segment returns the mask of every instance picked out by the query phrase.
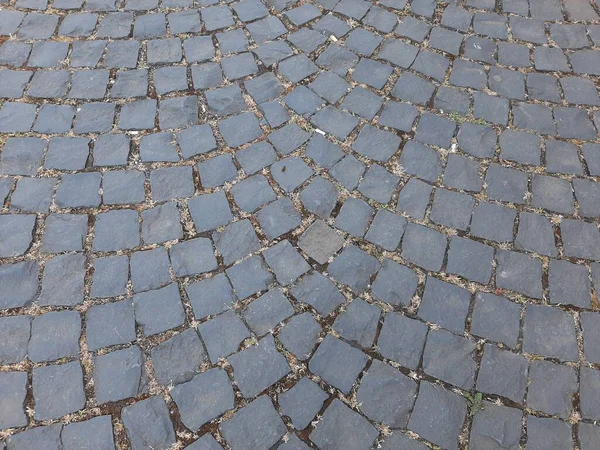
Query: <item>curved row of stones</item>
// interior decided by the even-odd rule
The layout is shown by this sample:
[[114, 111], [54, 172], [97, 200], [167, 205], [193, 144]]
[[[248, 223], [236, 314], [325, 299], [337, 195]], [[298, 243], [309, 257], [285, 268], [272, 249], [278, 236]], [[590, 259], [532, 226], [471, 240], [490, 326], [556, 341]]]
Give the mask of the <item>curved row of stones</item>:
[[342, 450], [383, 449], [595, 449], [600, 435], [600, 317], [597, 291], [600, 286], [600, 156], [597, 82], [600, 68], [598, 5], [582, 0], [472, 0], [450, 4], [428, 0], [314, 0], [242, 0], [230, 3], [207, 0], [0, 0], [0, 432], [0, 449], [37, 449]]

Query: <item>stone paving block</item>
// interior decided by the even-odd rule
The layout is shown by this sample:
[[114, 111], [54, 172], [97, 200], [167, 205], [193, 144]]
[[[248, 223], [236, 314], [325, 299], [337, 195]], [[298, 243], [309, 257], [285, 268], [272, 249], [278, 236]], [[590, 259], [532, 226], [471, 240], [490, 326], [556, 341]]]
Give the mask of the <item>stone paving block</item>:
[[282, 235], [290, 231], [299, 226], [301, 222], [300, 215], [289, 198], [290, 197], [282, 197], [259, 210], [257, 217], [258, 221], [267, 237], [273, 239]]
[[580, 373], [580, 406], [583, 419], [584, 418], [596, 420], [600, 415], [600, 396], [598, 392], [598, 388], [600, 384], [600, 371], [587, 367], [582, 367]]
[[381, 311], [377, 306], [369, 304], [358, 298], [351, 302], [346, 311], [339, 315], [334, 323], [333, 328], [342, 338], [365, 348], [370, 348], [373, 344], [375, 337]]
[[483, 402], [482, 409], [475, 413], [470, 435], [470, 445], [475, 449], [483, 449], [491, 442], [495, 445], [500, 445], [507, 449], [515, 450], [519, 448], [519, 444], [521, 432], [522, 413], [517, 409], [499, 405], [489, 402]]
[[443, 189], [436, 189], [432, 205], [430, 217], [432, 221], [441, 225], [462, 230], [466, 230], [469, 224], [475, 202], [473, 198], [469, 195]]
[[159, 383], [166, 386], [179, 384], [191, 380], [198, 369], [206, 360], [207, 356], [202, 343], [199, 338], [196, 330], [188, 329], [153, 348], [151, 354], [155, 374]]
[[568, 423], [552, 418], [540, 418], [532, 416], [527, 416], [527, 430], [528, 446], [534, 449], [541, 449], [548, 445], [558, 448], [571, 448], [573, 444], [571, 427]]
[[391, 173], [381, 166], [377, 164], [372, 164], [367, 170], [358, 187], [358, 190], [364, 195], [380, 203], [384, 204], [389, 202], [399, 182], [399, 178], [396, 174]]
[[581, 175], [583, 171], [581, 163], [579, 159], [577, 147], [572, 144], [554, 140], [545, 140], [546, 156], [546, 170], [550, 173], [559, 173], [576, 174]]
[[426, 382], [422, 382], [413, 412], [409, 421], [408, 429], [417, 433], [434, 444], [450, 449], [458, 449], [457, 437], [463, 425], [467, 411], [467, 403], [462, 397], [439, 386]]
[[260, 243], [253, 227], [250, 221], [246, 219], [236, 222], [234, 222], [224, 227], [223, 231], [217, 231], [212, 234], [213, 241], [218, 252], [222, 257], [225, 264], [229, 265], [260, 249]]
[[407, 225], [404, 236], [402, 248], [402, 256], [412, 262], [428, 270], [434, 270], [439, 271], [442, 265], [447, 245], [447, 240], [444, 235], [436, 231], [417, 224], [411, 223]]
[[0, 216], [0, 256], [5, 257], [17, 256], [25, 254], [29, 249], [33, 241], [33, 235], [35, 224], [35, 215], [29, 214], [12, 214]]
[[384, 321], [377, 344], [378, 350], [382, 356], [411, 369], [416, 369], [421, 359], [427, 333], [427, 326], [421, 322], [393, 312], [387, 312]]
[[254, 256], [233, 266], [226, 270], [227, 275], [231, 282], [237, 297], [242, 300], [256, 293], [267, 289], [273, 280], [272, 274], [266, 270], [266, 265], [260, 256]]
[[129, 260], [127, 256], [123, 255], [117, 255], [113, 256], [107, 256], [94, 260], [94, 273], [92, 279], [91, 297], [113, 297], [126, 294], [126, 289], [127, 281], [129, 277]]
[[35, 176], [39, 169], [42, 159], [44, 150], [47, 144], [44, 140], [36, 138], [29, 138], [7, 138], [0, 160], [0, 170], [3, 175], [24, 175]]
[[227, 374], [223, 369], [215, 368], [197, 375], [189, 381], [175, 387], [171, 392], [173, 399], [177, 405], [182, 421], [187, 428], [194, 430], [198, 429], [208, 422], [234, 407], [234, 392]]
[[484, 393], [493, 394], [508, 398], [513, 401], [522, 404], [527, 386], [527, 369], [528, 363], [525, 357], [502, 350], [491, 344], [486, 344], [477, 379], [476, 389]]
[[162, 287], [169, 283], [171, 279], [169, 271], [169, 257], [167, 252], [163, 247], [140, 252], [136, 252], [131, 255], [130, 267], [131, 275], [131, 280], [134, 292], [138, 292], [145, 291]]
[[15, 450], [22, 447], [29, 447], [37, 445], [42, 441], [50, 450], [59, 450], [62, 445], [61, 437], [62, 425], [60, 424], [53, 424], [55, 425], [42, 426], [26, 430], [15, 434], [7, 439], [7, 448], [11, 450]]
[[123, 300], [121, 301], [92, 306], [86, 313], [86, 339], [89, 351], [93, 351], [101, 348], [119, 344], [123, 344], [134, 341], [136, 337], [133, 303], [129, 300]]
[[328, 395], [320, 389], [320, 387], [309, 379], [304, 377], [293, 387], [287, 391], [278, 395], [278, 402], [284, 415], [290, 417], [295, 428], [300, 430], [304, 429], [309, 425], [321, 408]]
[[423, 355], [423, 368], [424, 372], [437, 378], [465, 389], [470, 389], [474, 386], [475, 380], [475, 362], [473, 358], [473, 354], [476, 345], [467, 339], [442, 330], [433, 330], [428, 335]]
[[[0, 396], [3, 402], [3, 407], [0, 413], [0, 426], [4, 429], [14, 427], [27, 426], [28, 420], [25, 411], [25, 399], [27, 392], [27, 372], [19, 372], [13, 371], [11, 372], [4, 372], [0, 373]], [[17, 434], [15, 440], [20, 438]]]
[[583, 312], [580, 317], [583, 332], [584, 344], [583, 346], [584, 356], [587, 361], [594, 363], [599, 360], [598, 349], [595, 345], [598, 341], [599, 338], [596, 326], [600, 318], [597, 314], [590, 312]]
[[176, 284], [172, 284], [160, 289], [136, 294], [133, 298], [136, 322], [141, 327], [144, 334], [149, 335], [160, 333], [183, 324], [185, 317], [180, 295], [178, 288]]
[[55, 419], [69, 413], [75, 412], [85, 407], [85, 395], [83, 381], [83, 372], [79, 362], [70, 362], [64, 364], [38, 367], [33, 369], [33, 376], [32, 380], [33, 396], [36, 406], [34, 416], [35, 420], [46, 420]]
[[304, 260], [287, 240], [285, 240], [266, 250], [263, 255], [270, 268], [274, 273], [276, 278], [279, 283], [285, 286], [291, 284], [310, 269], [310, 265]]
[[243, 340], [250, 337], [250, 333], [244, 324], [233, 311], [228, 311], [206, 322], [203, 322], [198, 328], [212, 363], [216, 363], [220, 358], [224, 358], [236, 351]]
[[[362, 416], [345, 405], [340, 400], [335, 399], [326, 410], [321, 421], [314, 431], [310, 432], [310, 440], [321, 448], [329, 450], [339, 450], [343, 449], [354, 450], [358, 450], [362, 448], [370, 448], [373, 444], [377, 436], [377, 429], [372, 425]], [[345, 430], [340, 430], [339, 423], [347, 424], [348, 428]]]
[[[33, 212], [46, 213], [49, 211], [52, 200], [53, 192], [58, 180], [55, 178], [23, 178], [18, 181], [15, 189], [11, 196], [10, 208], [19, 210], [22, 212]], [[29, 228], [29, 220], [23, 219], [28, 216], [13, 216], [12, 220], [22, 223], [25, 228]], [[10, 226], [10, 220], [7, 220], [6, 226]], [[49, 230], [45, 229], [44, 238]], [[17, 221], [17, 217], [21, 219]]]
[[577, 389], [577, 380], [575, 371], [571, 367], [555, 364], [548, 361], [532, 361], [530, 369], [530, 382], [527, 395], [527, 403], [529, 408], [553, 415], [557, 415], [563, 419], [567, 419], [571, 413], [573, 405], [573, 397]]
[[500, 200], [520, 204], [524, 204], [526, 194], [528, 190], [528, 178], [527, 174], [521, 171], [495, 164], [491, 164], [486, 173], [485, 181], [487, 185], [486, 192], [488, 197], [493, 200]]
[[31, 318], [25, 315], [19, 315], [17, 316], [9, 316], [0, 318], [0, 364], [4, 365], [17, 363], [23, 360], [27, 355], [31, 331]]
[[33, 261], [18, 262], [20, 263], [4, 264], [0, 267], [0, 280], [6, 288], [0, 295], [0, 307], [4, 309], [20, 307], [30, 304], [35, 298], [38, 292], [38, 280], [39, 264]]
[[245, 320], [248, 325], [257, 335], [261, 336], [274, 329], [280, 323], [294, 314], [294, 311], [285, 295], [280, 290], [274, 289], [262, 295], [248, 306], [243, 314]]
[[229, 363], [233, 366], [234, 377], [240, 390], [245, 397], [250, 398], [259, 394], [285, 376], [290, 372], [290, 368], [284, 356], [278, 353], [276, 348], [274, 338], [269, 334], [261, 339], [256, 346], [250, 347], [228, 358]]
[[[408, 418], [413, 406], [417, 391], [417, 386], [416, 382], [390, 366], [379, 361], [374, 361], [361, 380], [360, 387], [357, 393], [357, 401], [361, 404], [360, 409], [371, 419], [393, 427], [405, 427], [408, 422]], [[399, 397], [402, 401], [398, 402]]]
[[93, 251], [113, 251], [133, 248], [140, 244], [138, 216], [136, 211], [124, 209], [126, 210], [110, 211], [97, 215], [94, 228]]
[[[328, 383], [340, 390], [346, 394], [350, 391], [358, 376], [365, 366], [368, 360], [367, 355], [340, 340], [328, 334], [318, 347], [309, 364], [309, 369]], [[341, 372], [337, 369], [340, 367], [346, 367], [345, 371]]]
[[207, 433], [200, 438], [195, 441], [191, 444], [186, 447], [185, 446], [185, 450], [222, 450], [223, 448], [215, 439], [213, 436]]
[[563, 243], [564, 252], [566, 256], [588, 259], [598, 259], [599, 256], [596, 244], [600, 238], [599, 230], [595, 225], [570, 219], [565, 219], [560, 225], [561, 235]]
[[231, 307], [236, 302], [231, 285], [225, 274], [220, 274], [213, 277], [198, 281], [186, 286], [185, 290], [192, 305], [195, 316], [199, 319], [222, 312]]
[[496, 283], [498, 287], [506, 289], [513, 290], [533, 298], [541, 298], [542, 294], [542, 284], [541, 261], [535, 258], [516, 252], [501, 250], [496, 251], [497, 266], [496, 273]]
[[557, 257], [558, 253], [555, 245], [554, 236], [554, 231], [551, 223], [546, 217], [539, 214], [522, 212], [519, 216], [519, 225], [517, 234], [515, 240], [515, 248], [549, 256]]
[[226, 224], [233, 219], [229, 204], [223, 191], [218, 191], [211, 194], [204, 194], [191, 198], [188, 202], [188, 206], [197, 231], [201, 232], [210, 230]]
[[[462, 333], [465, 327], [465, 322], [469, 309], [471, 294], [465, 289], [432, 277], [428, 277], [423, 294], [423, 297], [418, 310], [418, 315], [425, 320], [430, 322], [437, 323], [448, 329], [457, 333]], [[449, 310], [454, 313], [449, 315]]]
[[378, 260], [356, 246], [348, 246], [329, 264], [328, 271], [331, 276], [339, 282], [349, 287], [353, 292], [358, 293], [366, 290], [370, 285], [371, 277], [380, 269], [380, 264]]
[[176, 442], [176, 438], [172, 422], [169, 416], [169, 410], [163, 398], [158, 396], [154, 396], [123, 408], [122, 412], [122, 416], [125, 428], [133, 450], [140, 450], [149, 445], [156, 449], [165, 449]]
[[271, 401], [268, 396], [261, 396], [236, 412], [231, 419], [221, 424], [219, 428], [223, 436], [233, 450], [247, 450], [270, 449], [286, 432], [286, 428], [281, 418], [278, 414]]
[[568, 304], [580, 307], [587, 308], [591, 307], [590, 296], [591, 289], [588, 270], [585, 266], [573, 264], [567, 261], [551, 260], [549, 266], [549, 280], [550, 302], [554, 304]]
[[391, 93], [396, 98], [413, 103], [424, 105], [429, 103], [435, 91], [435, 86], [431, 82], [408, 72], [402, 74], [396, 83]]
[[487, 293], [478, 293], [475, 298], [471, 324], [471, 332], [476, 335], [504, 344], [510, 348], [516, 348], [519, 335], [521, 308], [518, 304], [512, 302], [504, 297], [499, 296]]
[[283, 345], [299, 359], [303, 361], [309, 358], [313, 351], [316, 345], [318, 336], [321, 332], [321, 328], [310, 313], [306, 312], [292, 317], [282, 328], [279, 333], [278, 338]]
[[212, 245], [209, 239], [205, 238], [196, 238], [196, 239], [179, 242], [169, 249], [169, 253], [173, 270], [176, 276], [186, 276], [213, 271], [217, 266], [217, 262]]
[[138, 346], [134, 346], [122, 350], [118, 350], [108, 353], [96, 356], [94, 360], [94, 370], [93, 375], [94, 381], [95, 393], [98, 403], [112, 402], [122, 400], [131, 397], [135, 397], [146, 391], [146, 387], [147, 381], [144, 366], [144, 356]]
[[91, 173], [86, 173], [66, 174], [61, 177], [61, 181], [56, 190], [56, 194], [55, 201], [58, 206], [62, 208], [98, 207], [101, 203], [100, 186], [102, 178], [101, 174], [96, 172]]
[[538, 305], [528, 305], [526, 309], [525, 316], [523, 340], [523, 350], [526, 352], [560, 359], [564, 361], [572, 361], [578, 358], [577, 345], [573, 319], [571, 315], [554, 307]]
[[113, 433], [113, 428], [110, 415], [103, 415], [79, 422], [75, 422], [64, 426], [61, 435], [61, 440], [66, 447], [76, 447], [79, 445], [91, 445], [100, 450], [110, 450], [115, 447]]
[[578, 431], [578, 436], [579, 440], [582, 450], [593, 449], [593, 445], [600, 437], [600, 432], [599, 427], [590, 424], [584, 423], [580, 423]]
[[42, 289], [38, 301], [40, 305], [47, 306], [51, 305], [56, 306], [73, 306], [82, 302], [84, 293], [85, 257], [81, 254], [64, 254], [55, 256], [46, 262], [44, 269], [42, 280]]

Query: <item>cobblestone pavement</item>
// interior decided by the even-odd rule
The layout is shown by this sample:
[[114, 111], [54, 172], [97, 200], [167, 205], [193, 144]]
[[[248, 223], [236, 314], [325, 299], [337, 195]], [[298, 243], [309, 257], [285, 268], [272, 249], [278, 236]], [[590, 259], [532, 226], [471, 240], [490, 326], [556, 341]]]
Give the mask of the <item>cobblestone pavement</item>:
[[0, 0], [0, 447], [9, 450], [152, 449], [227, 450], [507, 449], [598, 450], [600, 443], [600, 228], [600, 107], [600, 7], [584, 0], [467, 0], [456, 3], [428, 0], [282, 0], [223, 2], [198, 0]]

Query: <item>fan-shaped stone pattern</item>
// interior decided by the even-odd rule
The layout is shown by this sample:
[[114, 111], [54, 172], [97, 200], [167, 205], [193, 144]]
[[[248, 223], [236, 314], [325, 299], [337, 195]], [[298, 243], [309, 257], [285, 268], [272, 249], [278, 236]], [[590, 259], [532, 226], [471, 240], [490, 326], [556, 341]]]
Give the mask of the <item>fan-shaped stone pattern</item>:
[[596, 448], [600, 437], [600, 309], [597, 298], [600, 285], [600, 96], [600, 10], [593, 0], [307, 0], [0, 0], [0, 448], [188, 449], [193, 450], [334, 450], [456, 448]]

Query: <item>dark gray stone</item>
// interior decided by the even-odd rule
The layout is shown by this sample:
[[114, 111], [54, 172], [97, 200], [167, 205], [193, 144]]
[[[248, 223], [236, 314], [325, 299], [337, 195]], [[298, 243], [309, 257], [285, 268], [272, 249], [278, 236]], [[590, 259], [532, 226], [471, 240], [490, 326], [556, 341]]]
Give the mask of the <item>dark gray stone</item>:
[[466, 230], [469, 225], [475, 201], [471, 196], [444, 189], [438, 188], [435, 192], [430, 215], [432, 221], [441, 225], [462, 230]]
[[114, 297], [126, 294], [126, 288], [129, 272], [129, 261], [127, 256], [121, 255], [116, 255], [96, 259], [94, 262], [94, 270], [92, 286], [90, 295], [93, 297]]
[[380, 203], [384, 204], [389, 202], [399, 182], [399, 177], [377, 164], [372, 164], [367, 170], [358, 187], [358, 190], [364, 195]]
[[198, 329], [208, 352], [210, 359], [213, 364], [217, 362], [220, 358], [224, 358], [236, 351], [243, 340], [250, 337], [250, 333], [244, 324], [233, 311], [228, 311], [218, 316], [199, 325]]
[[286, 428], [268, 396], [265, 395], [258, 398], [236, 412], [231, 419], [221, 424], [219, 428], [222, 434], [227, 442], [233, 450], [267, 450], [277, 443], [286, 432]]
[[233, 306], [235, 299], [231, 285], [225, 274], [220, 274], [213, 277], [198, 281], [188, 285], [185, 289], [197, 319], [201, 319], [207, 316], [220, 313]]
[[[309, 366], [310, 371], [323, 378], [323, 380], [340, 390], [345, 394], [349, 393], [358, 376], [365, 366], [369, 358], [363, 353], [340, 340], [335, 338], [328, 334], [321, 343], [310, 361]], [[341, 367], [345, 367], [343, 371], [338, 370]]]
[[408, 425], [408, 429], [417, 433], [431, 442], [442, 447], [454, 450], [458, 449], [458, 437], [467, 413], [467, 404], [463, 397], [447, 390], [443, 387], [422, 381], [416, 403]]
[[522, 413], [518, 409], [506, 407], [489, 402], [484, 402], [481, 410], [477, 411], [474, 417], [470, 435], [469, 445], [475, 450], [482, 450], [490, 447], [490, 445], [509, 450], [518, 450], [521, 432]]
[[264, 335], [271, 331], [280, 323], [294, 314], [294, 310], [286, 296], [278, 289], [272, 289], [255, 300], [248, 306], [243, 314], [245, 320], [251, 330], [259, 336]]
[[130, 267], [132, 284], [134, 292], [139, 292], [162, 287], [169, 283], [171, 279], [169, 271], [169, 259], [167, 251], [163, 248], [157, 248], [151, 250], [140, 252], [136, 252], [131, 255]]
[[506, 351], [500, 349], [494, 345], [486, 344], [484, 348], [483, 358], [481, 362], [478, 376], [476, 389], [484, 393], [493, 394], [508, 398], [513, 401], [522, 404], [527, 386], [527, 370], [528, 362], [525, 357]]
[[195, 239], [180, 242], [171, 247], [169, 251], [172, 266], [176, 276], [186, 276], [208, 272], [217, 268], [217, 262], [212, 245], [209, 239], [205, 238], [197, 238]]
[[572, 219], [564, 219], [560, 225], [561, 235], [563, 243], [564, 253], [567, 257], [572, 257], [588, 259], [600, 259], [600, 248], [596, 246], [600, 243], [600, 233], [594, 224]]
[[35, 402], [35, 409], [34, 418], [37, 420], [46, 420], [55, 419], [69, 413], [72, 413], [84, 408], [86, 402], [83, 381], [83, 372], [79, 361], [57, 365], [45, 366], [34, 368], [32, 381], [33, 395]]
[[[27, 389], [28, 379], [27, 372], [0, 372], [0, 394], [3, 400], [3, 406], [0, 412], [0, 426], [3, 429], [26, 426], [28, 422], [27, 416], [25, 412], [25, 400], [27, 393]], [[17, 434], [8, 438], [10, 446], [14, 439], [16, 445], [24, 436]], [[36, 428], [33, 430], [39, 430], [43, 428]], [[15, 450], [19, 447], [15, 446]]]
[[333, 329], [344, 339], [368, 349], [373, 345], [381, 312], [377, 306], [369, 304], [358, 298], [349, 304], [346, 310], [339, 315], [333, 325]]
[[4, 264], [0, 266], [0, 282], [5, 287], [0, 294], [0, 308], [5, 309], [20, 307], [30, 304], [35, 298], [38, 292], [38, 278], [39, 266], [37, 262], [33, 261], [25, 261], [25, 262], [10, 264]]
[[578, 354], [577, 343], [573, 318], [570, 314], [554, 307], [539, 305], [528, 305], [526, 309], [523, 337], [523, 351], [553, 358], [558, 358], [565, 361], [574, 361], [578, 359]]
[[597, 420], [600, 416], [600, 396], [599, 392], [600, 380], [600, 371], [585, 366], [581, 367], [580, 376], [580, 405], [582, 417], [588, 419]]
[[188, 428], [192, 430], [197, 430], [210, 421], [216, 418], [225, 412], [234, 408], [235, 403], [234, 392], [226, 372], [222, 369], [218, 368], [214, 368], [197, 375], [189, 381], [179, 385], [171, 390], [171, 395], [177, 405], [183, 424]]
[[227, 275], [231, 282], [237, 297], [242, 300], [258, 292], [266, 290], [273, 280], [271, 273], [267, 271], [264, 263], [260, 256], [254, 256], [233, 266], [226, 270]]
[[101, 348], [119, 344], [124, 344], [136, 340], [136, 334], [133, 304], [130, 299], [121, 301], [92, 306], [86, 313], [86, 338], [88, 350], [93, 351]]
[[31, 324], [31, 337], [27, 351], [29, 359], [34, 362], [50, 361], [66, 357], [71, 357], [79, 355], [79, 338], [81, 334], [81, 318], [77, 312], [73, 311], [58, 311], [56, 312], [50, 312], [34, 318]]
[[211, 194], [205, 194], [194, 197], [188, 201], [188, 206], [197, 231], [201, 232], [210, 230], [226, 224], [233, 219], [233, 217], [224, 191], [218, 191]]
[[540, 260], [520, 253], [503, 250], [498, 250], [496, 253], [497, 264], [496, 277], [496, 283], [498, 287], [515, 291], [533, 298], [541, 298], [542, 294], [542, 269]]
[[295, 316], [290, 319], [287, 324], [283, 326], [279, 333], [278, 338], [285, 348], [295, 355], [299, 359], [303, 361], [309, 358], [315, 348], [321, 328], [310, 313], [306, 312]]
[[31, 327], [31, 318], [24, 315], [10, 316], [0, 318], [0, 364], [4, 365], [17, 363], [22, 361], [27, 356]]
[[471, 294], [465, 289], [432, 277], [428, 277], [423, 294], [423, 297], [419, 307], [418, 314], [424, 320], [438, 324], [456, 333], [463, 333], [465, 326], [465, 322], [469, 309]]
[[189, 329], [172, 337], [166, 341], [151, 349], [151, 356], [155, 375], [159, 383], [165, 386], [174, 385], [190, 381], [197, 371], [200, 366], [207, 360], [207, 355], [195, 329]]
[[303, 274], [310, 270], [310, 266], [298, 252], [293, 247], [287, 240], [285, 240], [264, 251], [263, 255], [268, 265], [274, 273], [276, 278], [279, 283], [285, 286], [289, 285], [296, 281]]
[[440, 271], [442, 266], [447, 245], [447, 239], [444, 235], [432, 229], [417, 224], [409, 223], [406, 228], [403, 239], [401, 256], [427, 270]]
[[474, 335], [480, 336], [494, 341], [502, 343], [509, 347], [514, 349], [517, 343], [519, 335], [521, 308], [518, 304], [514, 303], [503, 297], [487, 293], [478, 293], [475, 298], [475, 302], [472, 316], [471, 331]]
[[428, 336], [423, 355], [423, 369], [425, 373], [462, 388], [469, 390], [474, 386], [475, 380], [475, 372], [476, 366], [473, 358], [473, 354], [476, 348], [475, 344], [467, 339], [442, 330], [432, 330]]
[[229, 265], [260, 249], [260, 243], [253, 227], [249, 220], [245, 219], [227, 225], [222, 231], [217, 231], [212, 234], [213, 241], [218, 252], [222, 257], [225, 264]]
[[539, 214], [523, 212], [519, 216], [519, 226], [517, 235], [515, 239], [515, 248], [553, 257], [559, 256], [555, 245], [554, 236], [554, 231], [551, 223], [546, 217]]
[[328, 395], [320, 389], [320, 387], [309, 379], [305, 377], [297, 382], [292, 388], [285, 392], [278, 395], [278, 402], [283, 414], [290, 418], [295, 428], [299, 430], [303, 430], [309, 425], [316, 415], [321, 409]]
[[435, 181], [442, 173], [442, 162], [440, 154], [435, 150], [410, 139], [405, 145], [400, 156], [400, 165], [408, 174], [415, 175], [427, 181]]
[[530, 381], [527, 396], [527, 403], [528, 407], [551, 415], [557, 415], [566, 420], [571, 414], [573, 406], [573, 397], [577, 390], [577, 377], [573, 368], [566, 366], [559, 365], [546, 361], [532, 361], [530, 371]]
[[256, 396], [288, 374], [291, 370], [284, 356], [277, 352], [273, 336], [270, 334], [260, 340], [257, 345], [248, 348], [228, 358], [234, 372], [234, 377], [241, 392], [244, 397], [249, 398]]
[[345, 405], [340, 400], [335, 399], [328, 407], [324, 413], [321, 421], [310, 435], [310, 440], [324, 450], [357, 450], [371, 447], [378, 435], [377, 429], [372, 425], [362, 416]]
[[136, 322], [140, 325], [144, 334], [149, 335], [160, 333], [183, 324], [185, 317], [180, 295], [177, 284], [172, 284], [160, 289], [136, 294], [133, 298]]
[[136, 397], [146, 390], [146, 375], [144, 367], [144, 356], [137, 345], [128, 348], [96, 356], [94, 360], [94, 373], [93, 371], [95, 393], [98, 403], [114, 402], [132, 397]]
[[176, 438], [172, 423], [169, 416], [169, 410], [163, 398], [158, 396], [146, 399], [123, 408], [122, 413], [123, 422], [133, 450], [141, 450], [149, 445], [156, 450], [165, 450], [175, 443]]
[[521, 171], [495, 164], [491, 164], [486, 173], [485, 181], [487, 185], [486, 192], [488, 197], [493, 200], [500, 200], [520, 204], [524, 204], [526, 194], [528, 190], [528, 178], [527, 174]]
[[300, 215], [294, 206], [289, 197], [283, 197], [260, 209], [257, 215], [257, 219], [265, 234], [270, 239], [274, 239], [292, 230], [301, 224], [301, 219]]
[[571, 425], [554, 418], [540, 418], [529, 415], [527, 418], [527, 433], [528, 447], [534, 450], [540, 450], [549, 446], [553, 448], [571, 448], [573, 445]]

